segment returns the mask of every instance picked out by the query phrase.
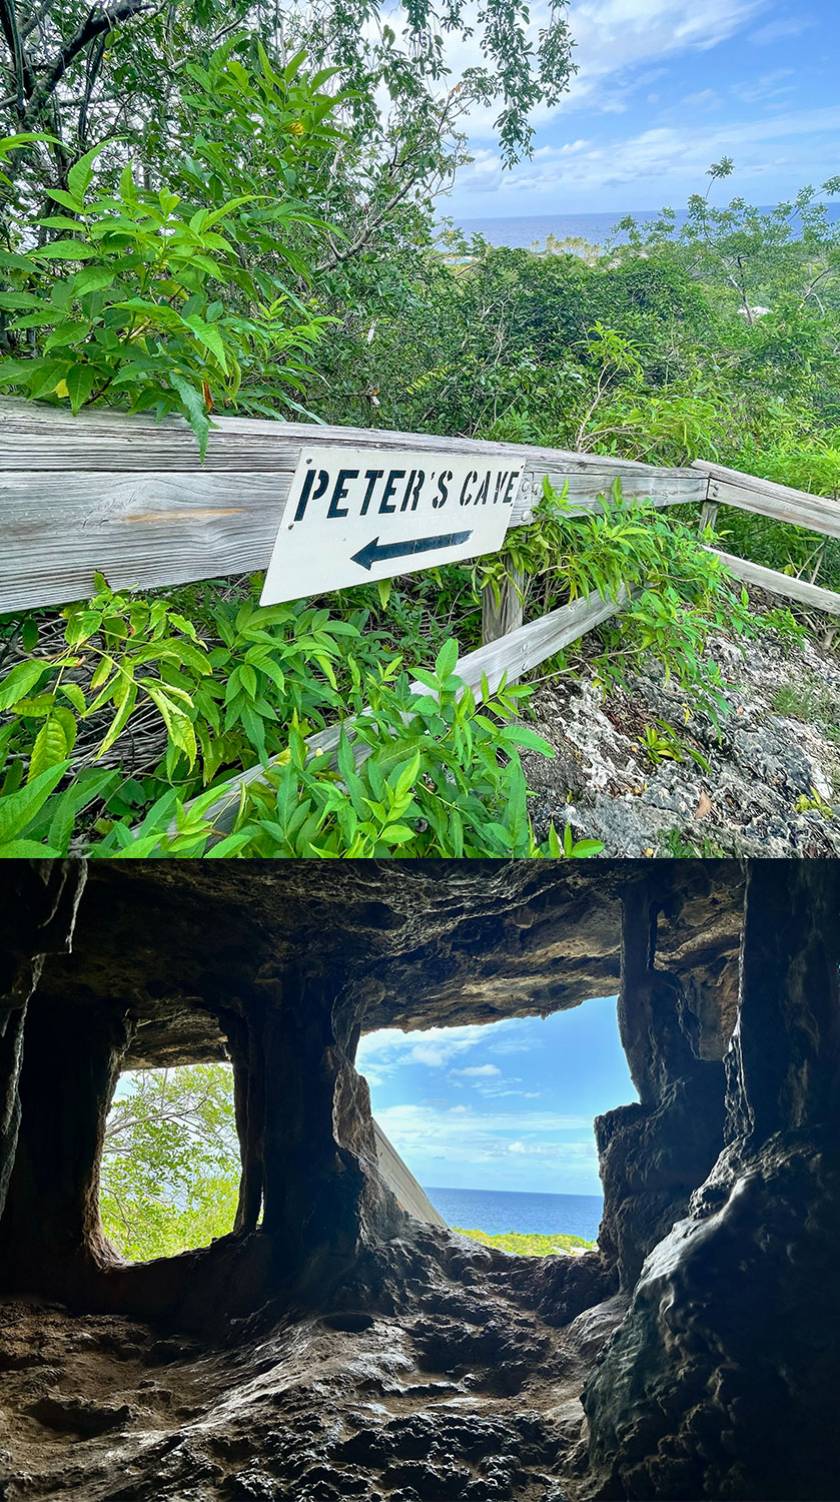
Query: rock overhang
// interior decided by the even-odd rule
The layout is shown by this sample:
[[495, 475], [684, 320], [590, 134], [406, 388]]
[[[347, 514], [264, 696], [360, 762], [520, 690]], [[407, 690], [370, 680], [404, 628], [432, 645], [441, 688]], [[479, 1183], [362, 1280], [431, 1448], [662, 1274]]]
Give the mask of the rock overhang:
[[617, 990], [620, 976], [620, 906], [628, 882], [644, 880], [662, 895], [658, 962], [692, 976], [700, 1013], [708, 1011], [711, 1032], [726, 1033], [722, 1021], [734, 1005], [744, 877], [739, 862], [620, 862], [426, 862], [266, 863], [228, 861], [200, 868], [185, 863], [91, 864], [70, 955], [50, 956], [45, 963], [37, 1005], [104, 1006], [130, 1017], [134, 1029], [125, 1067], [154, 1067], [226, 1057], [226, 1039], [219, 1015], [253, 1006], [263, 986], [283, 984], [283, 976], [301, 969], [331, 978], [364, 1031], [487, 1023], [507, 1017], [552, 1013]]

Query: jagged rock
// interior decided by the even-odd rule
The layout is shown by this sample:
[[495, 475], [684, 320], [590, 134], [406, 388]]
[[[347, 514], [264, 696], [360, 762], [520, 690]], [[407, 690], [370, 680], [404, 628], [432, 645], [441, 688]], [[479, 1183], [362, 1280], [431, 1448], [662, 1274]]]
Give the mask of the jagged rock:
[[29, 1406], [27, 1412], [45, 1427], [61, 1432], [86, 1437], [97, 1436], [115, 1429], [123, 1428], [133, 1416], [132, 1408], [126, 1404], [102, 1403], [85, 1397], [50, 1394], [40, 1398]]
[[[552, 762], [530, 753], [525, 758], [528, 783], [535, 791], [530, 812], [541, 837], [552, 820], [560, 828], [569, 816], [577, 832], [603, 841], [605, 855], [633, 858], [711, 850], [734, 855], [826, 857], [840, 855], [840, 753], [834, 727], [840, 722], [840, 660], [810, 639], [798, 645], [770, 631], [745, 644], [716, 634], [709, 643], [708, 655], [720, 668], [729, 710], [717, 723], [698, 710], [697, 697], [651, 669], [631, 673], [626, 686], [604, 698], [596, 676], [585, 666], [579, 682], [545, 686], [533, 697], [534, 729], [552, 742], [558, 757]], [[654, 765], [639, 743], [645, 728], [664, 724], [675, 732], [681, 761], [666, 758]], [[798, 713], [797, 719], [774, 708], [785, 688]], [[815, 801], [818, 806], [797, 812], [798, 799]]]

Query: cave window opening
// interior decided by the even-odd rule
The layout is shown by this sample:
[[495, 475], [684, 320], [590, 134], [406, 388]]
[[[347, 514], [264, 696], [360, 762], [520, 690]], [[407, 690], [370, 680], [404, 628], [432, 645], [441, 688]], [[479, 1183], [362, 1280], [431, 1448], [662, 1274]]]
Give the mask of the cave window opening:
[[526, 1255], [580, 1254], [597, 1241], [603, 1200], [594, 1130], [594, 1117], [638, 1100], [619, 1033], [616, 997], [595, 998], [543, 1018], [537, 1015], [410, 1031], [387, 1029], [364, 1036], [356, 1061], [370, 1088], [381, 1173], [407, 1211], [420, 1219], [437, 1218], [453, 1230], [466, 1231], [505, 1250]]
[[242, 1162], [235, 1124], [233, 1074], [229, 1063], [212, 1062], [153, 1069], [125, 1070], [120, 1076], [108, 1115], [100, 1164], [99, 1204], [101, 1228], [112, 1247], [125, 1261], [144, 1262], [205, 1246], [234, 1229]]

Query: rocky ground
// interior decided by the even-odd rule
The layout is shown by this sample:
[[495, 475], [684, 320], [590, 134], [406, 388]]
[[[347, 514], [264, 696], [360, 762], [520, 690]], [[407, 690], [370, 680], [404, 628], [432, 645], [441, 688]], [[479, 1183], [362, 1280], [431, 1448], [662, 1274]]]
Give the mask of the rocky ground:
[[455, 1278], [412, 1261], [418, 1281], [403, 1312], [364, 1313], [348, 1308], [232, 1329], [213, 1347], [119, 1317], [71, 1315], [60, 1306], [16, 1300], [0, 1304], [0, 1497], [9, 1502], [66, 1498], [81, 1502], [148, 1502], [152, 1499], [239, 1502], [340, 1502], [353, 1497], [375, 1502], [559, 1502], [578, 1493], [557, 1476], [574, 1473], [583, 1415], [578, 1395], [595, 1356], [624, 1313], [617, 1296], [583, 1313], [563, 1329], [527, 1306], [556, 1271], [474, 1246], [455, 1254]]
[[[745, 644], [718, 635], [710, 642], [710, 656], [720, 666], [730, 710], [716, 727], [697, 707], [696, 699], [656, 672], [634, 675], [625, 687], [603, 697], [590, 666], [577, 679], [557, 678], [536, 690], [533, 727], [557, 749], [552, 762], [530, 752], [524, 759], [529, 785], [535, 792], [530, 811], [540, 839], [551, 821], [560, 829], [569, 817], [577, 835], [602, 840], [606, 857], [738, 855], [820, 857], [840, 856], [840, 658], [811, 637], [801, 644], [770, 630]], [[653, 751], [646, 750], [642, 737], [652, 731], [657, 736]]]

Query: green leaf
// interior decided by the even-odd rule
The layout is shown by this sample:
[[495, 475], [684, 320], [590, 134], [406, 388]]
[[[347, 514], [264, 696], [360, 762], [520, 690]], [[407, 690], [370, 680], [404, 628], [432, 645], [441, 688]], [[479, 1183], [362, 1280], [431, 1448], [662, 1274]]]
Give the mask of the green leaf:
[[42, 718], [52, 712], [55, 704], [55, 695], [48, 691], [18, 700], [15, 706], [15, 712], [17, 716], [25, 718]]
[[499, 738], [505, 743], [522, 746], [535, 751], [548, 758], [554, 758], [557, 750], [546, 740], [524, 725], [509, 725], [503, 727], [499, 733]]
[[89, 398], [96, 384], [97, 378], [97, 373], [91, 365], [81, 364], [72, 367], [65, 376], [73, 414], [75, 415]]
[[405, 825], [397, 824], [386, 827], [382, 832], [380, 836], [381, 840], [390, 845], [400, 845], [409, 842], [415, 838], [415, 831]]
[[37, 645], [39, 637], [38, 621], [36, 617], [32, 616], [27, 616], [24, 620], [21, 627], [21, 643], [25, 651], [32, 652]]
[[66, 771], [69, 763], [65, 762], [50, 768], [17, 792], [0, 798], [0, 853], [7, 843], [23, 833], [52, 793]]
[[47, 196], [60, 205], [68, 209], [72, 212], [78, 214], [83, 212], [85, 207], [84, 202], [64, 190], [57, 189], [53, 190], [47, 189]]
[[191, 330], [202, 346], [212, 354], [226, 375], [228, 371], [227, 359], [223, 340], [218, 327], [207, 323], [196, 315], [189, 315], [182, 318], [183, 323]]
[[29, 395], [34, 399], [53, 393], [64, 377], [68, 367], [68, 359], [54, 359], [37, 360], [30, 362], [31, 375], [29, 381]]
[[80, 714], [84, 714], [86, 710], [86, 703], [83, 691], [80, 686], [74, 683], [64, 682], [59, 685], [59, 692], [63, 694], [78, 712]]
[[210, 427], [209, 417], [206, 411], [202, 392], [193, 386], [177, 372], [170, 372], [169, 377], [170, 383], [181, 399], [189, 423], [198, 441], [200, 456], [203, 461], [205, 456]]
[[76, 200], [84, 202], [87, 189], [92, 179], [93, 173], [92, 165], [95, 160], [113, 141], [107, 141], [99, 144], [80, 158], [69, 171], [67, 175], [67, 181], [70, 192]]
[[11, 311], [26, 310], [45, 307], [42, 299], [31, 293], [21, 291], [0, 293], [0, 310]]
[[44, 859], [59, 857], [64, 852], [47, 844], [43, 844], [29, 839], [16, 839], [0, 846], [0, 859], [40, 858]]
[[47, 834], [48, 843], [62, 854], [67, 853], [78, 815], [93, 802], [112, 789], [119, 780], [119, 774], [113, 771], [89, 769], [73, 780], [57, 800]]
[[439, 686], [436, 677], [426, 670], [419, 668], [415, 668], [414, 671], [418, 682], [429, 689], [436, 694]]
[[31, 755], [27, 777], [27, 783], [31, 783], [51, 768], [65, 762], [69, 749], [64, 726], [55, 714], [46, 719], [36, 736]]
[[102, 758], [114, 744], [125, 727], [135, 707], [138, 696], [137, 684], [131, 682], [116, 714], [97, 751], [97, 757]]
[[50, 665], [46, 662], [29, 660], [21, 663], [12, 668], [0, 684], [0, 711], [11, 708], [20, 700], [26, 698], [50, 669]]
[[115, 272], [102, 267], [88, 267], [75, 274], [67, 285], [69, 291], [73, 297], [81, 297], [93, 292], [106, 289], [113, 285], [116, 278]]
[[88, 260], [93, 258], [99, 253], [95, 247], [83, 241], [72, 239], [65, 239], [52, 242], [42, 247], [33, 249], [30, 253], [31, 258], [40, 260], [75, 261]]
[[435, 672], [439, 680], [445, 680], [453, 673], [458, 659], [458, 643], [456, 639], [450, 638], [443, 645], [437, 655], [435, 663]]

